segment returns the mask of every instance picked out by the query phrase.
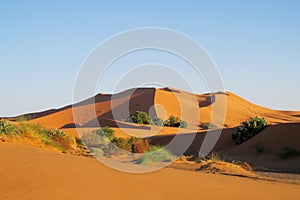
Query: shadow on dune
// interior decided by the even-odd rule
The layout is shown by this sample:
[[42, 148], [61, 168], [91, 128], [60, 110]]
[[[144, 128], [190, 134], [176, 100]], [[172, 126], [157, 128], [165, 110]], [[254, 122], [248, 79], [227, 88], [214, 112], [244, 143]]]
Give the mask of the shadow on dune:
[[[149, 137], [150, 140], [152, 145], [166, 146], [167, 145], [173, 140], [175, 136], [178, 137], [178, 140], [185, 141], [187, 141], [187, 138], [191, 138], [194, 137], [193, 141], [185, 152], [185, 154], [198, 154], [199, 151], [202, 144], [207, 133], [208, 132], [199, 132], [197, 133], [189, 133], [177, 135], [177, 136], [173, 134]], [[232, 128], [228, 129], [223, 129], [221, 134], [216, 144], [213, 149], [215, 151], [220, 151], [228, 147], [233, 145], [233, 140], [232, 142], [231, 136], [235, 129], [236, 128]], [[210, 134], [215, 134], [218, 132], [215, 130], [211, 130]]]

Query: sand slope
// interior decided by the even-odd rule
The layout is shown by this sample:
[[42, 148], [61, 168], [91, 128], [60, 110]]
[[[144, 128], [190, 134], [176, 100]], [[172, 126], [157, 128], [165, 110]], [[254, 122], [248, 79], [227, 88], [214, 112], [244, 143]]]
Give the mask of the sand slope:
[[[213, 107], [217, 109], [215, 116], [220, 117], [219, 109], [224, 99], [226, 102], [226, 113], [224, 129], [214, 149], [216, 151], [221, 151], [226, 153], [231, 158], [245, 160], [257, 166], [286, 169], [300, 171], [299, 158], [282, 161], [277, 155], [283, 147], [288, 146], [300, 151], [300, 112], [296, 111], [283, 111], [273, 110], [253, 104], [238, 96], [230, 92], [195, 95], [190, 93], [173, 88], [138, 88], [128, 90], [114, 95], [100, 94], [74, 105], [74, 111], [70, 105], [57, 110], [51, 110], [39, 113], [28, 114], [27, 117], [31, 118], [33, 123], [37, 123], [50, 128], [62, 128], [67, 134], [77, 135], [77, 131], [82, 132], [88, 131], [98, 128], [98, 123], [102, 126], [108, 125], [114, 129], [117, 137], [127, 137], [131, 136], [142, 137], [151, 137], [152, 143], [160, 145], [166, 145], [173, 139], [175, 134], [179, 134], [182, 141], [189, 138], [198, 128], [198, 133], [186, 153], [197, 153], [205, 137], [206, 131], [199, 127], [200, 124], [211, 120], [212, 112]], [[139, 110], [147, 112], [153, 117], [159, 117], [165, 119], [170, 115], [178, 116], [187, 121], [189, 125], [187, 129], [180, 129], [167, 127], [147, 126], [139, 125], [132, 123], [124, 122], [124, 119]], [[266, 130], [248, 141], [240, 145], [235, 145], [231, 138], [232, 134], [236, 131], [236, 127], [243, 121], [255, 116], [264, 117], [270, 125]], [[255, 151], [256, 145], [263, 145], [266, 150], [262, 155], [256, 155]], [[73, 112], [78, 113], [76, 123], [80, 128], [76, 130], [73, 116]]]
[[0, 199], [110, 199], [208, 199], [263, 199], [287, 199], [291, 200], [296, 199], [300, 199], [299, 185], [294, 185], [235, 177], [172, 169], [168, 168], [155, 172], [146, 174], [131, 174], [123, 173], [107, 168], [94, 159], [90, 158], [60, 154], [40, 149], [28, 147], [0, 143]]
[[[172, 88], [164, 88], [160, 89], [152, 88], [135, 88], [114, 95], [104, 94], [99, 94], [94, 97], [81, 102], [74, 105], [74, 112], [79, 116], [76, 121], [77, 125], [85, 127], [97, 127], [99, 121], [101, 125], [109, 125], [113, 127], [124, 126], [121, 122], [131, 114], [139, 110], [147, 112], [153, 117], [159, 117], [165, 119], [170, 115], [174, 115], [186, 120], [191, 128], [205, 122], [209, 122], [211, 119], [213, 105], [217, 105], [224, 98], [226, 102], [226, 115], [224, 127], [234, 127], [239, 126], [241, 122], [255, 116], [264, 117], [270, 124], [287, 123], [295, 123], [300, 122], [300, 112], [292, 111], [279, 111], [266, 108], [253, 104], [230, 92], [224, 93], [217, 93], [197, 95], [176, 89]], [[60, 109], [54, 109], [38, 113], [33, 113], [25, 115], [34, 122], [52, 128], [70, 128], [74, 127], [74, 122], [72, 110], [72, 106], [67, 106]], [[120, 121], [119, 124], [115, 123], [116, 120]]]

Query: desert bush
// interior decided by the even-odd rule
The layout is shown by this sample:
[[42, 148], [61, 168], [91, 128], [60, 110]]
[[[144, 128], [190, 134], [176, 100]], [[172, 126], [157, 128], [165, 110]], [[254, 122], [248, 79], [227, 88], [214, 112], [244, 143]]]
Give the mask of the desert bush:
[[16, 136], [32, 138], [34, 141], [38, 141], [50, 146], [54, 147], [59, 150], [64, 151], [70, 149], [76, 148], [77, 146], [75, 138], [72, 136], [66, 136], [63, 132], [58, 129], [54, 129], [53, 131], [49, 129], [47, 129], [38, 124], [36, 124], [30, 123], [24, 120], [20, 121], [19, 125], [14, 125], [4, 120], [0, 121], [0, 134], [5, 134], [8, 136], [12, 137]]
[[123, 138], [116, 138], [112, 141], [113, 143], [114, 144], [121, 149], [128, 151], [132, 152], [131, 151], [132, 140], [131, 142], [131, 140], [126, 138], [127, 139]]
[[167, 120], [166, 120], [164, 124], [165, 126], [174, 127], [179, 127], [180, 125], [180, 120], [179, 118], [172, 115], [171, 114]]
[[82, 142], [92, 151], [92, 149], [100, 149], [105, 153], [103, 154], [111, 153], [112, 150], [115, 150], [114, 145], [115, 145], [120, 148], [127, 151], [132, 151], [132, 144], [133, 146], [134, 153], [142, 153], [149, 150], [150, 148], [150, 144], [148, 140], [146, 139], [139, 138], [135, 137], [125, 138], [116, 138], [114, 135], [114, 131], [110, 128], [108, 126], [101, 129], [95, 130], [86, 134], [85, 132], [81, 138]]
[[87, 133], [85, 133], [83, 134], [81, 138], [82, 143], [89, 149], [92, 150], [92, 148], [96, 149], [100, 149], [105, 153], [107, 153], [113, 149], [113, 146], [111, 142], [114, 142], [116, 139], [114, 135], [114, 130], [107, 126], [104, 127]]
[[143, 153], [150, 150], [151, 147], [148, 139], [144, 139], [135, 137], [131, 137], [129, 138], [116, 138], [113, 140], [113, 144], [114, 144], [118, 147], [122, 149], [127, 151], [132, 152], [132, 146], [133, 144], [133, 149], [134, 153]]
[[186, 121], [182, 120], [180, 122], [180, 126], [178, 127], [183, 128], [187, 128], [188, 125]]
[[54, 136], [60, 136], [64, 137], [65, 135], [66, 134], [62, 131], [56, 128], [56, 130], [55, 128], [53, 132], [49, 132], [49, 135]]
[[163, 119], [159, 118], [156, 118], [152, 119], [153, 124], [157, 126], [164, 126], [164, 122]]
[[136, 160], [136, 163], [139, 164], [144, 164], [142, 165], [148, 164], [152, 162], [165, 162], [172, 161], [170, 160], [174, 157], [170, 151], [166, 150], [166, 149], [159, 146], [152, 146], [150, 150], [142, 155], [140, 158]]
[[259, 118], [257, 117], [253, 118], [251, 117], [248, 121], [242, 122], [242, 126], [238, 127], [238, 128], [237, 132], [232, 135], [232, 139], [234, 140], [237, 145], [242, 143], [250, 139], [266, 128], [268, 126], [267, 121], [263, 118]]
[[173, 127], [175, 127], [186, 128], [188, 124], [186, 123], [188, 122], [179, 119], [179, 118], [172, 115], [170, 115], [168, 119], [164, 122], [164, 126]]
[[91, 152], [93, 153], [96, 158], [102, 158], [104, 155], [104, 151], [102, 149], [98, 148], [90, 148]]
[[16, 116], [15, 121], [20, 122], [24, 122], [29, 120], [23, 115], [22, 115], [17, 117]]
[[6, 120], [1, 120], [0, 123], [0, 134], [5, 135], [18, 135], [19, 133], [19, 131], [16, 126], [10, 123]]
[[84, 133], [81, 138], [82, 142], [90, 149], [91, 148], [107, 148], [108, 142], [108, 138], [102, 136], [104, 135], [99, 135], [99, 132], [103, 133], [101, 132], [103, 131], [95, 130], [97, 131], [87, 132], [89, 133]]
[[108, 126], [106, 126], [102, 128], [95, 131], [95, 133], [102, 137], [104, 137], [104, 136], [108, 139], [112, 141], [115, 137], [114, 135], [115, 131]]
[[138, 138], [134, 143], [134, 153], [143, 153], [149, 151], [151, 147], [149, 141], [150, 140]]
[[209, 122], [204, 122], [206, 123], [202, 123], [200, 126], [201, 128], [206, 130], [210, 128], [217, 128], [217, 125], [214, 124]]
[[299, 153], [296, 149], [289, 147], [285, 147], [279, 152], [278, 156], [282, 159], [286, 159], [291, 157], [300, 156], [300, 151]]
[[146, 112], [140, 111], [136, 111], [136, 113], [135, 114], [131, 114], [129, 118], [126, 120], [129, 121], [139, 124], [152, 124], [152, 121], [150, 117]]

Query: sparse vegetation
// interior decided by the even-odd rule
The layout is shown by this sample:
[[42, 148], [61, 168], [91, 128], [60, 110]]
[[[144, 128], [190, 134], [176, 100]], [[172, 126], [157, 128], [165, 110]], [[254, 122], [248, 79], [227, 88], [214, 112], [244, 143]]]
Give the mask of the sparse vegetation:
[[250, 118], [248, 121], [242, 122], [242, 126], [239, 127], [237, 131], [237, 132], [232, 135], [232, 139], [234, 140], [237, 145], [241, 144], [244, 142], [245, 142], [253, 137], [266, 128], [268, 125], [267, 121], [263, 118], [256, 117], [254, 118]]
[[179, 118], [172, 115], [170, 115], [168, 119], [164, 121], [164, 120], [160, 118], [156, 118], [152, 119], [150, 117], [146, 112], [140, 111], [136, 111], [136, 113], [135, 114], [131, 114], [125, 121], [140, 124], [146, 124], [159, 126], [178, 127], [183, 128], [187, 128], [188, 124], [186, 121], [182, 120], [179, 119]]
[[113, 150], [116, 150], [114, 145], [124, 150], [131, 152], [133, 149], [134, 153], [142, 153], [148, 151], [150, 148], [150, 144], [148, 140], [146, 139], [139, 138], [135, 137], [125, 138], [119, 138], [115, 137], [114, 132], [112, 129], [107, 126], [103, 128], [91, 132], [83, 134], [82, 139], [83, 143], [94, 153], [99, 155], [99, 151], [96, 149], [100, 149], [103, 151], [102, 156], [113, 153]]
[[4, 135], [18, 135], [19, 133], [19, 131], [16, 126], [10, 123], [6, 120], [1, 120], [0, 123], [0, 136], [1, 134]]
[[278, 156], [282, 159], [287, 159], [291, 157], [293, 157], [300, 156], [300, 151], [299, 153], [296, 149], [289, 147], [285, 147], [279, 152]]
[[179, 118], [172, 115], [170, 115], [168, 119], [164, 122], [164, 126], [172, 127], [176, 127], [185, 128], [188, 126], [187, 122], [179, 119]]
[[142, 155], [139, 159], [136, 160], [136, 163], [139, 164], [144, 164], [142, 165], [148, 164], [154, 162], [166, 162], [171, 161], [171, 160], [173, 157], [172, 153], [167, 150], [166, 149], [159, 146], [152, 146], [150, 150]]
[[134, 147], [134, 153], [143, 153], [149, 151], [151, 147], [149, 143], [149, 140], [145, 139], [137, 138], [136, 140], [135, 138]]
[[127, 121], [132, 122], [139, 124], [152, 124], [152, 121], [150, 117], [146, 112], [140, 111], [136, 111], [136, 113], [135, 114], [131, 114], [129, 118], [128, 117]]
[[201, 128], [206, 130], [210, 128], [217, 128], [217, 125], [214, 124], [209, 122], [204, 122], [206, 123], [202, 123], [200, 126]]
[[0, 136], [8, 139], [14, 137], [25, 137], [30, 138], [38, 143], [42, 143], [48, 146], [51, 146], [63, 152], [77, 148], [77, 145], [76, 138], [72, 136], [66, 136], [63, 132], [58, 129], [54, 129], [54, 130], [47, 129], [37, 124], [33, 124], [29, 122], [25, 121], [22, 120], [19, 124], [15, 125], [5, 120], [1, 120], [0, 123]]
[[154, 118], [152, 121], [154, 125], [159, 126], [164, 126], [164, 122], [163, 119], [159, 118]]

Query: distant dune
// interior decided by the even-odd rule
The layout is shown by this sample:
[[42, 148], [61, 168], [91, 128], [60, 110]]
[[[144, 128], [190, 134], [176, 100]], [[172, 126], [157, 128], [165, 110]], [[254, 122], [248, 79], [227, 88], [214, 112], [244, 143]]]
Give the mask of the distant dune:
[[[120, 121], [126, 118], [131, 114], [137, 111], [141, 111], [150, 112], [151, 117], [159, 117], [165, 119], [170, 115], [181, 116], [183, 111], [188, 111], [193, 114], [196, 108], [200, 117], [195, 117], [185, 113], [183, 119], [187, 121], [189, 125], [198, 125], [211, 120], [211, 113], [212, 105], [217, 104], [221, 98], [225, 98], [226, 104], [226, 115], [224, 127], [230, 128], [239, 126], [241, 122], [255, 116], [263, 117], [271, 124], [292, 123], [296, 123], [300, 122], [300, 111], [282, 111], [274, 110], [262, 107], [249, 102], [242, 98], [230, 92], [222, 93], [201, 94], [197, 95], [180, 90], [171, 88], [164, 88], [160, 89], [152, 88], [139, 88], [128, 90], [114, 95], [108, 94], [99, 94], [94, 97], [81, 102], [74, 105], [75, 112], [80, 114], [80, 118], [77, 125], [85, 127], [97, 127], [96, 121], [99, 121], [101, 125], [109, 125], [114, 126], [111, 121]], [[51, 128], [71, 128], [74, 122], [71, 104], [60, 109], [53, 109], [37, 113], [26, 114], [25, 116], [32, 121]]]

